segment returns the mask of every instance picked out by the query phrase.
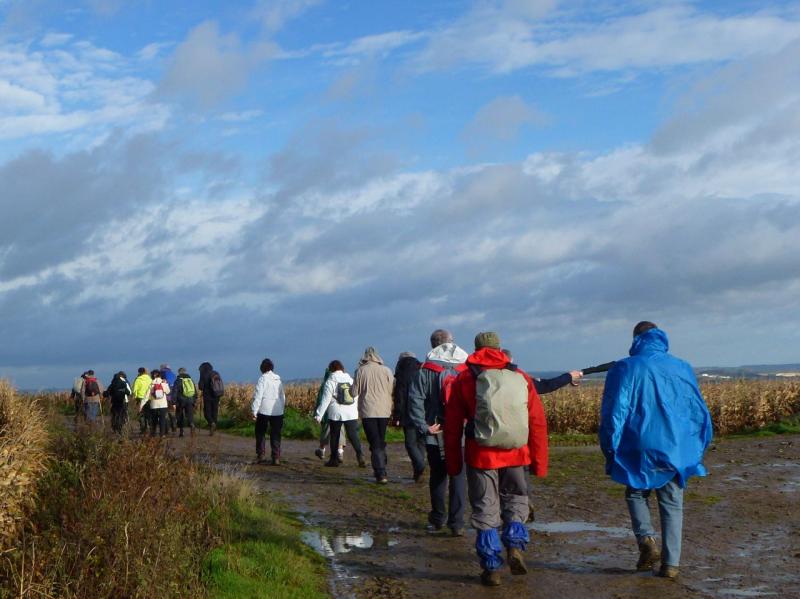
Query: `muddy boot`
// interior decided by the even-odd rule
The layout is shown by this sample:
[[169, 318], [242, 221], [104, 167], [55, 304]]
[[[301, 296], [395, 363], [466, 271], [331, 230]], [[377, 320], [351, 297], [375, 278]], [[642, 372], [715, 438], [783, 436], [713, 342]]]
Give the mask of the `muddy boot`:
[[216, 428], [216, 423], [212, 423], [210, 426], [210, 436], [213, 436], [215, 432]]
[[325, 456], [325, 448], [319, 448], [314, 451], [316, 458], [317, 457], [322, 460]]
[[280, 457], [278, 456], [274, 456], [276, 457], [272, 457], [271, 462], [272, 465], [275, 466], [279, 466], [281, 463]]
[[340, 462], [339, 461], [335, 456], [331, 456], [328, 461], [323, 464], [327, 467], [336, 467], [340, 466]]
[[502, 582], [500, 572], [497, 570], [485, 570], [481, 573], [480, 578], [481, 584], [485, 586], [500, 586]]
[[660, 559], [660, 552], [653, 536], [645, 536], [638, 542], [640, 554], [639, 559], [636, 565], [636, 571], [645, 571], [652, 570], [655, 565]]
[[679, 568], [675, 566], [670, 566], [662, 564], [660, 568], [656, 574], [656, 576], [665, 578], [673, 580], [677, 578], [679, 574]]
[[179, 435], [179, 437], [184, 437], [184, 432], [183, 428], [180, 428]]
[[358, 467], [361, 468], [366, 468], [367, 466], [366, 462], [362, 454], [357, 456]]
[[263, 454], [257, 454], [256, 460], [252, 463], [257, 464], [262, 464], [266, 461], [263, 458]]
[[507, 554], [507, 559], [512, 575], [525, 575], [528, 571], [523, 559], [523, 555], [520, 549], [516, 548], [509, 548]]

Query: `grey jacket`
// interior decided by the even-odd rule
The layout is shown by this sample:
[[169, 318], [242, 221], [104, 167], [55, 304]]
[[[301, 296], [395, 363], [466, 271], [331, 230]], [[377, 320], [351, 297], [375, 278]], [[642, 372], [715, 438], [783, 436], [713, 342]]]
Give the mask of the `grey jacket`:
[[361, 363], [355, 373], [352, 394], [358, 396], [358, 409], [360, 418], [390, 418], [392, 413], [392, 396], [394, 381], [393, 372], [380, 361], [370, 359]]

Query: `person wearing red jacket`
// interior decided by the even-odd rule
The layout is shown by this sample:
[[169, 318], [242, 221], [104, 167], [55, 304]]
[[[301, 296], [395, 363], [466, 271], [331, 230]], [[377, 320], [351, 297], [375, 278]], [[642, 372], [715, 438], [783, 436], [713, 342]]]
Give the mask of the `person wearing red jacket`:
[[[501, 582], [499, 569], [503, 566], [502, 549], [506, 547], [509, 566], [512, 574], [520, 575], [528, 573], [522, 555], [530, 538], [525, 524], [529, 511], [525, 467], [529, 465], [532, 475], [546, 477], [548, 462], [547, 430], [543, 405], [529, 376], [510, 362], [501, 349], [499, 337], [495, 332], [482, 332], [475, 337], [475, 352], [466, 359], [468, 369], [461, 373], [453, 384], [452, 395], [445, 408], [445, 460], [449, 475], [457, 475], [466, 461], [468, 495], [472, 510], [471, 524], [477, 530], [476, 549], [482, 567], [481, 582], [488, 586], [498, 586]], [[527, 398], [517, 397], [517, 401], [527, 401], [527, 443], [523, 439], [519, 446], [505, 447], [488, 444], [482, 432], [483, 423], [476, 421], [477, 394], [476, 390], [478, 378], [484, 371], [506, 370], [517, 374], [523, 378], [522, 384], [508, 375], [516, 393], [527, 394]], [[524, 429], [524, 423], [505, 424], [496, 420], [492, 426], [516, 427], [518, 437], [520, 425]], [[462, 459], [462, 434], [466, 437]], [[497, 533], [502, 525], [502, 537]]]

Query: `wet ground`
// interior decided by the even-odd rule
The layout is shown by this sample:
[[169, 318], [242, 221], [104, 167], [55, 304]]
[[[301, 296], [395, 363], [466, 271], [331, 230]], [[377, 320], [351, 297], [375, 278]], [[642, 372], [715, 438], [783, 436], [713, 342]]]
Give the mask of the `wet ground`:
[[480, 571], [474, 552], [474, 530], [462, 538], [426, 533], [428, 502], [427, 479], [415, 484], [411, 479], [411, 467], [402, 444], [389, 445], [389, 485], [375, 485], [368, 470], [358, 468], [349, 448], [342, 468], [327, 468], [314, 454], [315, 442], [284, 441], [282, 466], [252, 465], [254, 440], [218, 434], [211, 438], [202, 430], [191, 449], [188, 439], [170, 439], [170, 444], [216, 466], [255, 479], [261, 487], [296, 511], [305, 525], [303, 540], [327, 559], [331, 567], [330, 591], [334, 597], [473, 597], [607, 597], [620, 598], [737, 597], [800, 597], [800, 436], [722, 440], [709, 451], [706, 462], [711, 476], [692, 479], [685, 495], [684, 543], [680, 578], [673, 582], [634, 571], [637, 554], [621, 487], [604, 476], [598, 447], [551, 447], [551, 475], [534, 481], [535, 522], [530, 524], [531, 540], [526, 556], [529, 569], [527, 577], [505, 574], [502, 587], [484, 590], [477, 584]]

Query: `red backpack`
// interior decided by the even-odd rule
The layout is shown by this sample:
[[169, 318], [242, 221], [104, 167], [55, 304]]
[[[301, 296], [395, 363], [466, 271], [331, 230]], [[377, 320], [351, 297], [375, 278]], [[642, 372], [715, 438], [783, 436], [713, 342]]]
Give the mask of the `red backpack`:
[[438, 374], [440, 389], [440, 398], [443, 405], [446, 405], [451, 397], [453, 385], [458, 375], [467, 369], [466, 363], [445, 366], [431, 361], [426, 361], [420, 367], [429, 370]]

